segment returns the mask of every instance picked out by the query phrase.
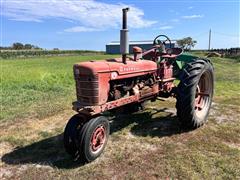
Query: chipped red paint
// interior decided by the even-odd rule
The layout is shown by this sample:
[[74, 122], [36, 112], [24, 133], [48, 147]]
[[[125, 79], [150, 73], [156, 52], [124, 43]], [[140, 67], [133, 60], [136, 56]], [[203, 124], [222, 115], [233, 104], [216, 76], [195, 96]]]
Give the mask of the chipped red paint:
[[140, 100], [139, 97], [139, 95], [135, 95], [124, 98], [121, 98], [117, 100], [109, 102], [106, 103], [102, 105], [92, 106], [83, 106], [81, 103], [77, 102], [73, 102], [73, 110], [77, 111], [78, 112], [82, 112], [80, 113], [86, 114], [93, 115], [101, 113], [108, 110], [114, 109], [114, 108], [122, 106], [130, 103], [137, 102]]
[[[157, 69], [157, 66], [155, 62], [147, 60], [145, 61], [138, 61], [128, 60], [126, 64], [122, 64], [121, 59], [109, 59], [110, 60], [84, 62], [74, 65], [74, 75], [76, 82], [76, 88], [78, 101], [85, 105], [102, 105], [106, 103], [108, 98], [109, 86], [109, 81], [113, 79], [115, 80], [138, 76], [141, 76], [146, 74], [155, 73]], [[116, 75], [112, 76], [112, 74], [113, 73]]]
[[[146, 52], [142, 53], [143, 57], [150, 60], [137, 60], [133, 58], [127, 58], [126, 63], [123, 63], [121, 58], [109, 59], [105, 60], [97, 61], [82, 62], [74, 65], [74, 75], [76, 82], [77, 99], [78, 101], [73, 104], [73, 109], [78, 112], [84, 114], [95, 115], [108, 110], [112, 109], [131, 103], [136, 102], [140, 102], [149, 99], [157, 97], [160, 91], [166, 92], [170, 92], [174, 86], [173, 82], [176, 78], [173, 78], [173, 66], [167, 63], [169, 61], [162, 61], [158, 66], [157, 62], [159, 54], [156, 53], [156, 47], [153, 47], [152, 49]], [[144, 76], [145, 75], [151, 75], [154, 79], [155, 83], [152, 85], [147, 87], [143, 87], [140, 91], [136, 89], [135, 95], [133, 95], [108, 102], [109, 93], [110, 89], [110, 81], [114, 80], [118, 80], [136, 77]], [[176, 58], [173, 54], [170, 58]]]
[[168, 62], [164, 61], [165, 62], [161, 62], [160, 65], [159, 71], [159, 75], [161, 79], [165, 79], [172, 78], [173, 76], [173, 67], [170, 63], [169, 65]]
[[[143, 60], [135, 61], [128, 59], [127, 63], [123, 65], [121, 58], [118, 58], [114, 59], [110, 59], [99, 61], [94, 61], [84, 62], [77, 64], [74, 65], [74, 70], [80, 69], [81, 71], [86, 72], [86, 71], [90, 74], [106, 73], [113, 72], [117, 72], [119, 76], [118, 78], [120, 79], [124, 77], [124, 79], [127, 75], [136, 76], [143, 75], [152, 71], [156, 71], [157, 70], [157, 66], [155, 62], [148, 60]], [[80, 75], [82, 74], [81, 72]], [[110, 73], [109, 76], [110, 78]]]
[[104, 127], [101, 125], [102, 126], [98, 126], [94, 131], [92, 135], [91, 140], [90, 148], [94, 154], [95, 153], [96, 153], [103, 148], [104, 141], [106, 140], [106, 135]]

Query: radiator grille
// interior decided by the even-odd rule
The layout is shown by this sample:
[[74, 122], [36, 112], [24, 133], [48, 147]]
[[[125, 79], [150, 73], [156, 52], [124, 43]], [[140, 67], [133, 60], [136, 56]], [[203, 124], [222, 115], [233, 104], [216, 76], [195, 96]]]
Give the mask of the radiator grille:
[[98, 77], [97, 75], [93, 76], [85, 75], [79, 75], [79, 77], [75, 78], [76, 82], [76, 86], [77, 96], [78, 101], [82, 104], [80, 105], [97, 105], [98, 103], [98, 98], [99, 100], [98, 93], [99, 89], [98, 82]]

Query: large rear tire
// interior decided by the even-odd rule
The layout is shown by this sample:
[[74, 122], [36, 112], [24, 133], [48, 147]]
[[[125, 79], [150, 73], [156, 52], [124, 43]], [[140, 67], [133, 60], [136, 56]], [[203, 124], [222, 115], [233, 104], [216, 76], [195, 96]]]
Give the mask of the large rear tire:
[[180, 82], [178, 86], [177, 93], [177, 101], [176, 105], [177, 111], [177, 115], [183, 127], [188, 128], [197, 128], [203, 125], [206, 121], [208, 116], [212, 101], [214, 85], [214, 80], [213, 67], [211, 63], [208, 59], [196, 59], [196, 60], [187, 64], [179, 76]]

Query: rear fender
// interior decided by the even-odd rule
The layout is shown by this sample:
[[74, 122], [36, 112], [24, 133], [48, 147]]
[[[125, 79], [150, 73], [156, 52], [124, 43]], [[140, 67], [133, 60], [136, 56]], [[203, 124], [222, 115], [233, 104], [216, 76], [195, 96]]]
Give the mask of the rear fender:
[[187, 63], [191, 62], [198, 58], [199, 58], [199, 57], [192, 55], [188, 53], [185, 53], [181, 54], [181, 55], [177, 57], [176, 62], [177, 65], [180, 70], [183, 69], [186, 64]]

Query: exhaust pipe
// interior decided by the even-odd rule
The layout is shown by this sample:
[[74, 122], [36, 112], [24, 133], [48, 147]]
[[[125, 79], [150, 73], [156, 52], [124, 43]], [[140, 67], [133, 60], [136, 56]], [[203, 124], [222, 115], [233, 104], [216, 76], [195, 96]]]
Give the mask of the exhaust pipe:
[[128, 33], [127, 24], [127, 13], [129, 10], [129, 8], [125, 8], [123, 9], [122, 10], [123, 14], [122, 19], [122, 29], [120, 31], [120, 52], [122, 55], [122, 61], [125, 65], [126, 63], [127, 54], [129, 53]]

